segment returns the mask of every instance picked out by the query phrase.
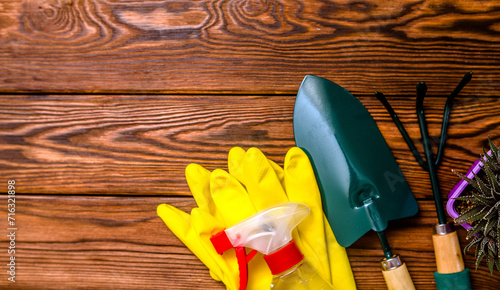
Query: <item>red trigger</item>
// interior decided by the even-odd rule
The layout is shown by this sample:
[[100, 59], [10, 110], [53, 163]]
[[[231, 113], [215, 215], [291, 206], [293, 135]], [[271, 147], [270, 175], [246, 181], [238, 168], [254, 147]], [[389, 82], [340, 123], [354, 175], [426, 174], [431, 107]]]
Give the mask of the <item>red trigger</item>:
[[246, 254], [245, 249], [242, 247], [235, 247], [236, 255], [238, 263], [240, 275], [240, 290], [245, 290], [247, 286], [248, 280], [248, 272]]
[[[246, 290], [248, 282], [248, 262], [256, 255], [257, 251], [255, 250], [250, 251], [248, 255], [247, 255], [244, 247], [234, 247], [238, 264], [239, 270], [240, 286], [239, 290]], [[218, 253], [222, 255], [222, 253], [229, 249], [233, 247], [225, 232], [226, 231], [222, 231], [217, 234], [212, 236], [210, 239], [215, 248]]]

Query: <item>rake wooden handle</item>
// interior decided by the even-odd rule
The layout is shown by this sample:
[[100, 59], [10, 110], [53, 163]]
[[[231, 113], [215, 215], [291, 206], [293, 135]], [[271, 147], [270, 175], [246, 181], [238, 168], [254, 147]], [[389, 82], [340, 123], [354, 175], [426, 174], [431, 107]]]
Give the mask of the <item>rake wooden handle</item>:
[[462, 253], [459, 243], [457, 232], [455, 231], [443, 235], [435, 234], [432, 236], [435, 255], [437, 268], [437, 272], [444, 274], [462, 272], [465, 268]]
[[415, 288], [405, 263], [397, 268], [390, 270], [383, 270], [382, 272], [388, 288], [390, 290], [398, 290], [402, 289], [409, 290], [414, 290]]

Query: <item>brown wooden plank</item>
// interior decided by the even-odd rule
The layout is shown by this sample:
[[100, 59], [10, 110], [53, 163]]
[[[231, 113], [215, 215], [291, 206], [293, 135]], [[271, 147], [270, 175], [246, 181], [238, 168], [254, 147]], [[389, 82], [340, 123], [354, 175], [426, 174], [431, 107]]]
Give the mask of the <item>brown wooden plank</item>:
[[[199, 287], [205, 289], [224, 289], [221, 284], [211, 279], [207, 269], [166, 227], [156, 214], [156, 206], [163, 202], [170, 202], [185, 210], [192, 208], [194, 203], [192, 199], [102, 198], [62, 197], [28, 197], [16, 196], [16, 283], [9, 282], [4, 272], [0, 281], [0, 288], [29, 289], [71, 289], [75, 288], [96, 289], [191, 289]], [[7, 248], [6, 235], [2, 234], [1, 242], [3, 250]], [[9, 257], [6, 250], [1, 253], [2, 261], [8, 261]], [[1, 213], [7, 218], [6, 206], [2, 206]], [[6, 228], [6, 219], [2, 218], [2, 229]], [[2, 196], [2, 205], [6, 204], [6, 199]]]
[[[159, 288], [178, 289], [224, 289], [223, 285], [211, 279], [206, 268], [167, 228], [156, 214], [156, 205], [167, 202], [188, 212], [195, 206], [193, 198], [148, 198], [57, 196], [26, 196], [18, 195], [16, 199], [16, 283], [7, 282], [5, 272], [0, 281], [0, 287], [9, 286], [16, 289], [68, 289], [72, 288], [127, 289], [155, 289]], [[419, 201], [420, 211], [416, 217], [391, 222], [386, 232], [394, 253], [399, 254], [406, 263], [418, 289], [435, 289], [433, 274], [435, 268], [431, 237], [435, 214], [432, 201]], [[358, 289], [385, 289], [379, 263], [383, 255], [376, 234], [368, 233], [348, 249], [350, 259]], [[473, 253], [465, 255], [466, 266], [470, 268], [475, 289], [494, 289], [500, 282], [499, 275], [490, 276], [488, 268], [483, 264], [475, 272]], [[0, 238], [1, 249], [7, 249], [7, 237], [3, 233]], [[459, 229], [462, 246], [466, 244], [464, 230]], [[4, 233], [6, 227], [6, 219], [2, 218], [0, 225]], [[4, 262], [9, 258], [5, 250], [0, 256]], [[1, 206], [0, 214], [7, 216], [6, 206]], [[6, 199], [4, 195], [1, 200], [4, 205]]]
[[376, 89], [392, 93], [413, 93], [415, 84], [422, 80], [435, 83], [434, 91], [445, 95], [464, 73], [473, 70], [480, 81], [470, 86], [478, 96], [500, 95], [500, 72], [499, 2], [491, 0], [474, 2], [454, 0], [346, 1], [281, 0], [273, 1], [97, 1], [45, 1], [1, 0], [0, 14], [3, 20], [0, 28], [0, 92], [31, 91], [70, 92], [199, 92], [295, 93], [305, 73], [328, 77], [356, 93], [369, 93]]
[[[0, 177], [6, 180], [15, 178], [20, 193], [135, 195], [189, 194], [184, 177], [184, 167], [193, 162], [201, 164], [212, 170], [216, 168], [227, 168], [227, 152], [234, 146], [261, 148], [271, 159], [281, 164], [288, 149], [294, 145], [292, 122], [294, 96], [107, 96], [15, 96], [0, 96]], [[451, 116], [448, 138], [443, 163], [438, 172], [443, 194], [451, 190], [458, 179], [450, 170], [455, 169], [465, 172], [485, 146], [488, 134], [500, 145], [498, 130], [500, 123], [497, 113], [500, 109], [500, 98], [461, 97], [456, 100]], [[417, 164], [386, 111], [373, 96], [360, 96], [361, 100], [373, 115], [417, 198], [428, 198], [432, 197], [428, 175]], [[419, 149], [422, 150], [414, 106], [414, 97], [387, 96]], [[445, 99], [429, 97], [425, 101], [430, 133], [433, 141], [439, 140], [440, 120]]]
[[176, 194], [185, 190], [184, 169], [191, 161], [209, 166], [226, 167], [228, 150], [234, 146], [256, 146], [269, 148], [268, 153], [284, 155], [285, 149], [293, 144], [291, 121], [292, 103], [284, 101], [291, 98], [277, 97], [229, 96], [225, 97], [203, 96], [166, 97], [158, 96], [107, 97], [97, 96], [69, 96], [9, 97], [5, 96], [3, 100], [10, 103], [3, 105], [2, 116], [6, 117], [2, 125], [1, 168], [2, 175], [18, 181], [20, 193], [54, 193], [159, 194], [163, 193]]

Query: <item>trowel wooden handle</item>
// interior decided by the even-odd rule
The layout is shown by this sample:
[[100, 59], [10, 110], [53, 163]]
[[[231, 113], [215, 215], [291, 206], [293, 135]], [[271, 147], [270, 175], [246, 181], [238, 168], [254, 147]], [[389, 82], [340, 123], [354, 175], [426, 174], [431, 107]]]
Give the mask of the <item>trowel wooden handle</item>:
[[382, 272], [388, 288], [390, 290], [414, 290], [415, 288], [407, 268], [405, 263], [395, 269], [389, 270], [383, 270]]
[[385, 259], [381, 261], [383, 270], [382, 272], [387, 286], [389, 290], [416, 290], [405, 263], [402, 263], [398, 256], [394, 256], [390, 259]]
[[454, 231], [444, 234], [435, 234], [432, 236], [435, 255], [437, 267], [437, 271], [443, 274], [462, 272], [465, 268], [461, 250], [459, 243], [458, 236], [456, 231]]

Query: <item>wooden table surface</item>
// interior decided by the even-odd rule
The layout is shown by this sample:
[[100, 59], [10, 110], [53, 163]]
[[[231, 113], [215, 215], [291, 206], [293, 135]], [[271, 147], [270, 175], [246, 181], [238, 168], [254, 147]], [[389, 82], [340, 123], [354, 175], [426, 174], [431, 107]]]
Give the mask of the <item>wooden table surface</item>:
[[[375, 89], [385, 93], [421, 152], [422, 146], [415, 111], [415, 84], [424, 80], [430, 88], [424, 104], [433, 145], [439, 140], [440, 123], [446, 97], [466, 72], [473, 71], [473, 78], [454, 103], [443, 162], [438, 171], [442, 197], [446, 202], [448, 193], [459, 180], [450, 170], [466, 171], [487, 143], [488, 135], [500, 145], [500, 1], [431, 0], [362, 0], [256, 0], [198, 1], [41, 0], [0, 0], [0, 188], [6, 194], [9, 180], [16, 180], [15, 244], [16, 282], [8, 281], [9, 243], [7, 194], [2, 195], [0, 211], [0, 289], [61, 289], [84, 288], [107, 289], [224, 289], [224, 285], [211, 279], [208, 270], [167, 228], [156, 214], [157, 204], [168, 203], [187, 211], [196, 206], [183, 175], [188, 163], [198, 163], [209, 169], [226, 168], [227, 152], [235, 146], [260, 148], [270, 158], [281, 164], [288, 149], [294, 146], [292, 119], [295, 96], [304, 75], [311, 74], [330, 79], [352, 92], [369, 109], [384, 135], [421, 208], [415, 217], [391, 222], [386, 233], [393, 250], [404, 258], [417, 289], [435, 289], [433, 273], [436, 269], [431, 239], [432, 225], [437, 222], [428, 175], [419, 167], [384, 108], [373, 96]], [[358, 289], [385, 289], [379, 263], [384, 254], [373, 231], [347, 249]], [[499, 289], [500, 272], [491, 275], [483, 262], [476, 271], [473, 250], [465, 255], [466, 266], [470, 268], [474, 289]], [[464, 229], [458, 229], [462, 247], [466, 245]]]

